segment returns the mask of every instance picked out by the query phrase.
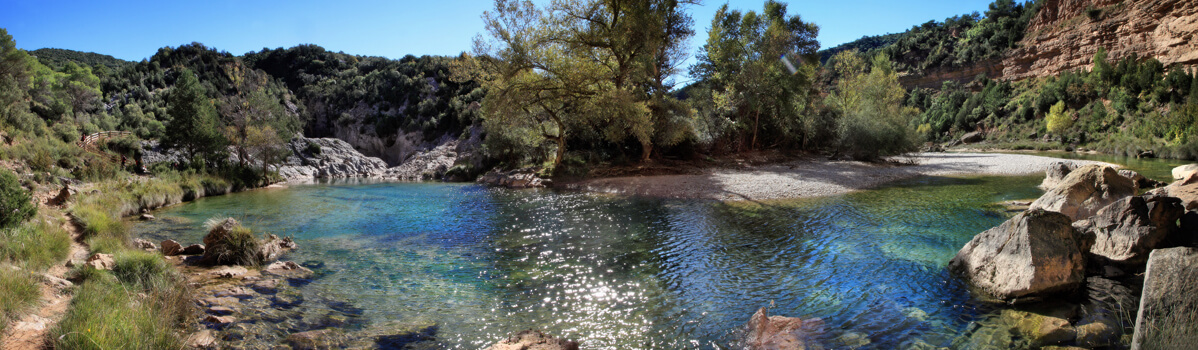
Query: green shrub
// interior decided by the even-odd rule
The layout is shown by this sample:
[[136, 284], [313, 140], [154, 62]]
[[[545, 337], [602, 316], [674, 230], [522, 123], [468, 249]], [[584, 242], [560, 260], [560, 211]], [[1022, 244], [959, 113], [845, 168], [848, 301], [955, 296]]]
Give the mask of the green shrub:
[[34, 305], [40, 295], [39, 283], [35, 277], [26, 271], [14, 270], [0, 265], [0, 333], [4, 330], [9, 320], [21, 314]]
[[160, 254], [134, 250], [129, 250], [115, 253], [115, 266], [112, 270], [117, 279], [126, 284], [140, 287], [140, 289], [148, 289], [155, 285], [160, 279], [171, 278], [173, 271]]
[[321, 146], [315, 142], [309, 141], [306, 146], [305, 151], [311, 155], [320, 155], [322, 151]]
[[16, 226], [36, 214], [37, 210], [36, 206], [32, 201], [31, 195], [21, 185], [15, 174], [7, 170], [0, 170], [0, 230], [8, 229]]
[[257, 254], [260, 244], [258, 238], [253, 234], [251, 230], [239, 225], [233, 228], [228, 234], [224, 236], [222, 241], [214, 243], [207, 247], [208, 250], [205, 255], [214, 257], [214, 264], [231, 265], [256, 266], [260, 264]]

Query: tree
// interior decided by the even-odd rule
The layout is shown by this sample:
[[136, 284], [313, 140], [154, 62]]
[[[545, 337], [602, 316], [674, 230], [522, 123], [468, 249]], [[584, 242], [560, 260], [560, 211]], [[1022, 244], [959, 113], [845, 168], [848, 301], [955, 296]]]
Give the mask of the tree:
[[167, 112], [171, 119], [170, 123], [166, 125], [166, 131], [161, 143], [168, 148], [182, 150], [190, 160], [211, 158], [215, 154], [223, 150], [225, 143], [225, 138], [220, 134], [216, 111], [212, 101], [210, 101], [195, 75], [190, 69], [184, 69], [180, 72], [175, 86], [170, 93]]
[[7, 170], [0, 170], [0, 229], [8, 229], [16, 226], [36, 214], [37, 208], [33, 203], [30, 194], [22, 187], [15, 174]]
[[1073, 122], [1071, 116], [1067, 113], [1064, 101], [1060, 101], [1053, 105], [1046, 116], [1047, 130], [1050, 132], [1057, 134], [1061, 134], [1068, 130], [1072, 126]]
[[16, 48], [12, 36], [4, 29], [0, 27], [0, 121], [16, 129], [28, 131], [36, 129], [41, 121], [30, 113], [29, 95], [28, 91], [31, 87], [33, 70], [37, 63], [35, 59], [23, 50]]
[[733, 122], [740, 126], [739, 131], [747, 133], [749, 148], [759, 148], [759, 135], [764, 129], [772, 132], [769, 142], [777, 143], [790, 142], [804, 143], [804, 125], [811, 125], [810, 120], [801, 120], [814, 93], [813, 84], [818, 58], [817, 26], [803, 21], [799, 15], [788, 16], [785, 4], [771, 0], [765, 3], [762, 13], [729, 10], [727, 3], [719, 9], [712, 21], [707, 42], [700, 50], [697, 64], [691, 68], [691, 75], [709, 85], [717, 102], [722, 105], [718, 109], [728, 111]]
[[911, 122], [918, 112], [915, 108], [902, 105], [906, 92], [898, 82], [897, 75], [889, 59], [882, 52], [874, 56], [868, 71], [856, 51], [840, 52], [834, 59], [837, 63], [836, 68], [841, 77], [836, 84], [836, 89], [826, 99], [840, 115], [837, 124], [838, 150], [855, 159], [864, 160], [876, 160], [885, 156], [901, 154], [915, 149], [916, 144]]

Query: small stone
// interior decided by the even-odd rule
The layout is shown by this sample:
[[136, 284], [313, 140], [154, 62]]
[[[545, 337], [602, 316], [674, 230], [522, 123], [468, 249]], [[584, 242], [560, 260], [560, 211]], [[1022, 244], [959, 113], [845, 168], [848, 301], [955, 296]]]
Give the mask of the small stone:
[[67, 280], [53, 276], [48, 274], [44, 274], [43, 277], [47, 282], [51, 286], [56, 289], [61, 290], [66, 289], [74, 285], [73, 283]]
[[232, 278], [236, 277], [241, 276], [248, 272], [246, 268], [239, 266], [223, 266], [211, 272], [211, 274], [219, 278]]
[[139, 238], [134, 240], [134, 244], [136, 248], [149, 251], [153, 251], [158, 250], [158, 247], [152, 242], [148, 240]]
[[214, 294], [214, 296], [219, 297], [231, 297], [241, 299], [248, 299], [253, 297], [252, 292], [248, 289], [241, 287], [232, 287], [228, 289], [220, 291]]
[[230, 307], [235, 306], [240, 304], [240, 299], [233, 297], [211, 297], [207, 298], [201, 299], [197, 302], [200, 306], [209, 307]]
[[229, 316], [216, 316], [210, 315], [205, 318], [205, 322], [212, 324], [218, 328], [222, 328], [226, 327], [235, 322], [236, 322], [236, 318]]
[[110, 270], [115, 267], [115, 262], [111, 254], [96, 253], [87, 259], [86, 265], [99, 270]]
[[259, 293], [264, 294], [274, 294], [278, 292], [277, 281], [273, 280], [263, 280], [254, 283], [250, 285], [252, 289]]
[[155, 219], [155, 216], [152, 215], [147, 213], [144, 213], [140, 215], [140, 219], [144, 221], [147, 221]]

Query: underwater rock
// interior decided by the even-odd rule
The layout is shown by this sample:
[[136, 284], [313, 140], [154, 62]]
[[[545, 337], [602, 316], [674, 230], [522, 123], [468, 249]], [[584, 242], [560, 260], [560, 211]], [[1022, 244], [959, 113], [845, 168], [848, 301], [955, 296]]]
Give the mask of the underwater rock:
[[1198, 318], [1198, 303], [1195, 298], [1198, 293], [1198, 249], [1186, 247], [1162, 249], [1152, 251], [1148, 261], [1132, 343], [1132, 349], [1174, 349], [1189, 348], [1198, 343], [1198, 326], [1192, 322]]
[[487, 348], [489, 350], [578, 350], [580, 345], [576, 342], [563, 339], [558, 339], [536, 330], [525, 330], [515, 334], [508, 338]]
[[752, 315], [746, 326], [746, 333], [744, 344], [746, 349], [761, 350], [795, 350], [807, 348], [810, 334], [818, 332], [823, 326], [823, 321], [817, 318], [804, 321], [799, 318], [779, 316], [767, 316], [767, 309], [763, 307]]
[[214, 315], [221, 316], [225, 316], [230, 315], [236, 312], [235, 310], [229, 307], [221, 306], [214, 306], [207, 309], [207, 313]]
[[264, 294], [274, 294], [278, 292], [278, 284], [276, 280], [269, 280], [265, 280], [257, 281], [249, 285], [253, 290], [259, 293]]
[[270, 262], [276, 260], [284, 253], [294, 250], [297, 246], [291, 237], [280, 238], [274, 234], [270, 234], [260, 243], [257, 253], [257, 257], [261, 263]]
[[185, 342], [187, 348], [195, 348], [206, 349], [215, 348], [216, 343], [216, 339], [213, 332], [209, 330], [202, 330], [192, 334], [187, 337]]
[[332, 329], [322, 329], [291, 334], [286, 338], [286, 342], [295, 350], [304, 350], [331, 349], [340, 347], [343, 341], [340, 336], [340, 333]]
[[204, 322], [208, 323], [217, 328], [223, 328], [228, 326], [237, 321], [235, 317], [229, 316], [216, 316], [210, 315], [205, 318]]
[[249, 271], [245, 268], [240, 266], [223, 266], [211, 272], [211, 276], [212, 275], [218, 278], [231, 278], [241, 276], [247, 273]]
[[1112, 167], [1100, 165], [1087, 165], [1072, 171], [1054, 188], [1050, 189], [1031, 205], [1032, 210], [1038, 208], [1061, 213], [1073, 220], [1078, 220], [1092, 216], [1100, 209], [1122, 198], [1135, 195], [1138, 189], [1132, 180], [1122, 176]]
[[1036, 346], [1059, 344], [1073, 340], [1076, 336], [1077, 332], [1067, 319], [1059, 317], [1018, 310], [1009, 309], [1001, 311], [1003, 319], [1011, 325], [1013, 330]]
[[1074, 226], [1084, 235], [1094, 240], [1088, 252], [1110, 262], [1125, 266], [1141, 264], [1146, 261], [1148, 253], [1165, 242], [1169, 235], [1178, 229], [1177, 221], [1185, 213], [1177, 198], [1147, 195], [1128, 197], [1117, 201], [1101, 209], [1091, 218]]
[[1085, 260], [1080, 245], [1079, 235], [1071, 225], [1071, 220], [1063, 214], [1037, 209], [1033, 209], [1019, 214], [1000, 225], [979, 234], [966, 244], [949, 263], [950, 270], [962, 276], [991, 297], [1003, 300], [1019, 300], [1024, 301], [1048, 294], [1073, 290], [1084, 280]]
[[314, 272], [291, 261], [279, 261], [269, 265], [262, 270], [262, 274], [271, 275], [287, 278], [302, 279], [311, 278], [314, 274]]

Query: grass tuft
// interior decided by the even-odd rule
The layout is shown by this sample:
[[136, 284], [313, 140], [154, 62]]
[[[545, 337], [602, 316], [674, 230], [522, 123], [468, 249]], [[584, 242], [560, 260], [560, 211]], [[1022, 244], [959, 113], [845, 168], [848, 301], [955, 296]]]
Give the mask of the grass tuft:
[[0, 333], [4, 330], [9, 320], [21, 314], [35, 304], [40, 294], [39, 284], [37, 278], [26, 271], [13, 269], [7, 266], [0, 266]]
[[49, 217], [43, 217], [26, 222], [20, 226], [11, 230], [0, 231], [0, 261], [6, 261], [25, 268], [37, 271], [43, 270], [63, 260], [69, 252], [70, 246], [70, 237], [68, 232], [62, 228], [62, 221]]

